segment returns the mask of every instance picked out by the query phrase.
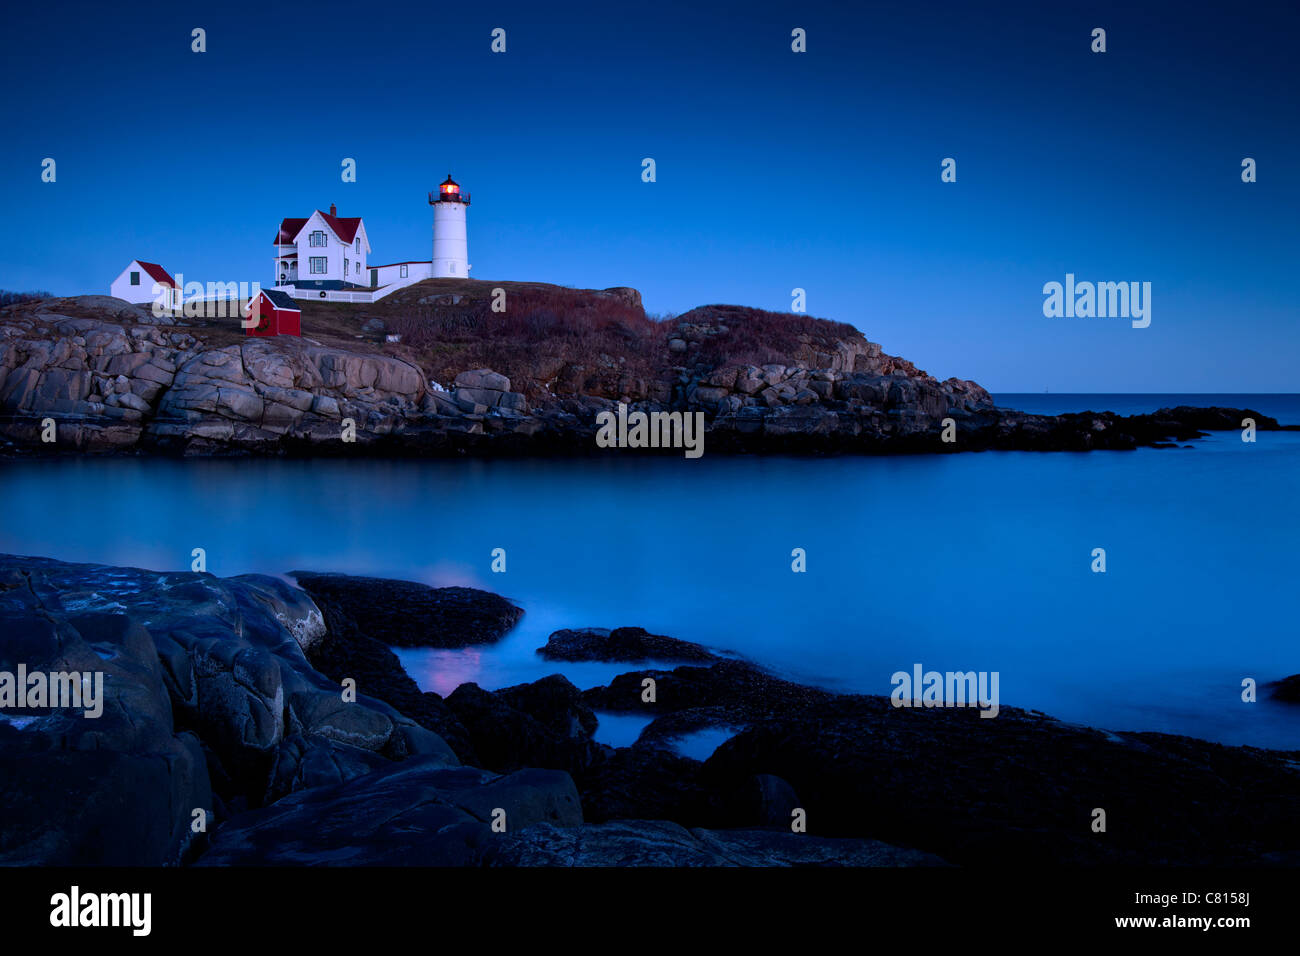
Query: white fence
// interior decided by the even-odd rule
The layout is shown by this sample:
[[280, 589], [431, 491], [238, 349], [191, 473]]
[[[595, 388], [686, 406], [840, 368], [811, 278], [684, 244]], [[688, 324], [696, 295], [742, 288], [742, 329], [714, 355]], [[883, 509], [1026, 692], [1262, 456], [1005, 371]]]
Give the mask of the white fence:
[[292, 298], [299, 301], [313, 300], [331, 302], [374, 303], [402, 286], [391, 285], [367, 291], [299, 289], [292, 285], [281, 285], [273, 288], [288, 294]]

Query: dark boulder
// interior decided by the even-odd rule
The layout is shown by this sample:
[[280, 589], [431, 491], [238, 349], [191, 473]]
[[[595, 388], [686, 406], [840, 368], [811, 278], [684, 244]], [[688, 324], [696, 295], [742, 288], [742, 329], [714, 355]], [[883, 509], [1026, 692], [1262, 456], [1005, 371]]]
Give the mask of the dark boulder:
[[467, 587], [435, 588], [415, 582], [347, 575], [295, 571], [290, 574], [320, 607], [335, 607], [353, 621], [361, 633], [388, 646], [454, 648], [496, 642], [515, 626], [524, 613], [521, 609], [505, 599], [489, 592]]
[[0, 590], [0, 670], [14, 675], [21, 664], [28, 673], [88, 674], [92, 701], [82, 697], [82, 708], [12, 707], [0, 715], [0, 865], [160, 865], [180, 862], [194, 847], [196, 838], [190, 827], [193, 811], [213, 812], [211, 784], [199, 739], [175, 725], [158, 657], [147, 630], [126, 615], [88, 611], [61, 615], [56, 604], [47, 609], [34, 607], [31, 578], [10, 566], [6, 579], [15, 586]]
[[[958, 864], [981, 865], [991, 859], [1022, 866], [1085, 864], [1257, 865], [1261, 860], [1300, 862], [1300, 774], [1282, 754], [1153, 733], [1112, 733], [1070, 725], [1003, 706], [996, 719], [983, 719], [975, 709], [894, 709], [886, 697], [842, 697], [796, 714], [762, 720], [722, 745], [705, 764], [700, 779], [725, 792], [758, 773], [779, 775], [798, 792], [810, 833], [833, 836], [862, 836], [926, 850]], [[1107, 831], [1093, 832], [1093, 810], [1106, 811]]]
[[[737, 724], [768, 715], [789, 712], [831, 699], [835, 695], [773, 676], [755, 665], [740, 660], [722, 660], [707, 667], [683, 666], [670, 670], [644, 670], [618, 675], [609, 685], [584, 691], [584, 700], [595, 709], [619, 712], [649, 712], [661, 715], [698, 708], [711, 715], [709, 720], [698, 723], [692, 729], [709, 724]], [[654, 679], [656, 700], [652, 703], [642, 702], [643, 682], [647, 677]]]
[[710, 662], [720, 660], [719, 656], [696, 644], [678, 639], [650, 634], [641, 627], [621, 627], [611, 630], [596, 628], [558, 630], [551, 634], [546, 645], [538, 649], [538, 654], [548, 660], [571, 661], [640, 662], [653, 661], [676, 662]]
[[642, 746], [603, 749], [599, 760], [594, 761], [574, 776], [581, 794], [586, 819], [597, 822], [626, 818], [667, 819], [686, 825], [721, 825], [751, 822], [738, 819], [724, 820], [718, 810], [719, 798], [714, 787], [705, 785], [701, 780], [702, 763], [663, 749]]
[[470, 743], [479, 757], [481, 765], [498, 772], [506, 772], [528, 766], [556, 768], [576, 772], [589, 763], [600, 748], [590, 740], [595, 727], [595, 716], [582, 701], [577, 690], [562, 677], [556, 675], [534, 685], [522, 685], [491, 693], [472, 683], [463, 684], [445, 699], [447, 707], [465, 729]]
[[[581, 806], [572, 782], [564, 772], [528, 769], [504, 777], [470, 767], [450, 768], [424, 758], [414, 758], [335, 785], [302, 790], [270, 806], [234, 817], [213, 833], [211, 846], [198, 865], [237, 865], [460, 866], [479, 864], [487, 847], [518, 830], [543, 823], [563, 827], [582, 824]], [[498, 810], [504, 811], [505, 833], [493, 832], [492, 823]]]
[[326, 633], [305, 648], [306, 658], [315, 669], [337, 683], [349, 678], [355, 681], [359, 691], [383, 701], [445, 740], [462, 762], [473, 765], [480, 762], [466, 731], [439, 694], [422, 690], [406, 671], [390, 646], [363, 633], [354, 620], [335, 604], [327, 604], [323, 611]]
[[581, 690], [561, 674], [554, 674], [533, 682], [500, 689], [494, 694], [512, 707], [535, 718], [551, 733], [563, 738], [590, 739], [598, 726], [598, 718], [583, 699]]
[[[88, 807], [105, 798], [149, 808], [152, 829], [165, 828], [167, 840], [142, 831], [138, 841], [106, 841], [103, 862], [160, 864], [183, 856], [193, 842], [190, 827], [192, 812], [255, 807], [300, 787], [364, 772], [378, 762], [423, 754], [452, 767], [460, 761], [439, 736], [360, 688], [355, 701], [344, 701], [342, 687], [310, 666], [300, 641], [312, 648], [321, 642], [323, 615], [304, 593], [260, 574], [225, 580], [206, 573], [150, 571], [0, 555], [0, 617], [7, 621], [1, 655], [35, 668], [104, 672], [104, 714], [96, 720], [66, 714], [20, 715], [1, 724], [0, 760], [43, 752], [51, 757], [51, 766], [74, 768], [80, 754], [102, 751], [98, 759], [126, 769], [142, 761], [136, 789], [87, 797]], [[104, 826], [91, 814], [51, 812], [44, 817], [54, 836], [28, 841], [62, 860], [60, 846], [77, 846], [80, 825]], [[47, 792], [29, 787], [23, 774], [15, 773], [5, 799], [39, 810], [54, 792], [78, 793], [82, 786]], [[133, 771], [103, 771], [105, 781], [126, 781]], [[22, 819], [18, 809], [6, 819]]]

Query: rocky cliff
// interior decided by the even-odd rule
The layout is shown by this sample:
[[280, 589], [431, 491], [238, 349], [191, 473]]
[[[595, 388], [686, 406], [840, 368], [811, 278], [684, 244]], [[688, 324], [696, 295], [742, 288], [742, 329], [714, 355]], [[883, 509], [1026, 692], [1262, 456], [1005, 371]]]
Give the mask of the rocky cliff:
[[[706, 420], [710, 451], [943, 452], [989, 448], [1128, 448], [1196, 437], [1202, 427], [1238, 427], [1246, 414], [1262, 429], [1279, 427], [1272, 418], [1232, 408], [1214, 416], [1186, 409], [1124, 419], [1111, 413], [1048, 417], [998, 409], [984, 388], [966, 379], [937, 380], [844, 324], [732, 306], [709, 306], [660, 322], [645, 317], [635, 290], [576, 291], [529, 285], [512, 292], [515, 311], [498, 314], [488, 304], [498, 284], [459, 282], [455, 291], [438, 291], [447, 279], [414, 285], [370, 308], [304, 303], [304, 337], [245, 338], [235, 319], [154, 318], [147, 309], [103, 296], [42, 300], [0, 309], [0, 438], [7, 453], [133, 451], [190, 454], [310, 454], [593, 453], [597, 414], [625, 402], [631, 410], [700, 412]], [[948, 421], [950, 442], [940, 438]]]

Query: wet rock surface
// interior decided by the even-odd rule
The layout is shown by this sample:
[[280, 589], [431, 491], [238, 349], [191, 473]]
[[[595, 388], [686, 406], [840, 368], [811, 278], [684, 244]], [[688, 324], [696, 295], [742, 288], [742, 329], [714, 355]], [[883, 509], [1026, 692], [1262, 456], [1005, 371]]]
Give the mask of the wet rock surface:
[[505, 599], [486, 591], [464, 587], [435, 588], [420, 583], [360, 576], [295, 571], [290, 574], [317, 604], [337, 611], [351, 620], [362, 634], [389, 646], [455, 648], [498, 641], [523, 617], [523, 610]]
[[[104, 839], [103, 862], [174, 863], [193, 849], [192, 812], [198, 808], [217, 820], [296, 790], [368, 772], [375, 764], [421, 754], [452, 767], [459, 759], [440, 737], [380, 700], [359, 694], [355, 703], [343, 703], [339, 687], [309, 665], [296, 634], [311, 642], [322, 616], [304, 595], [264, 584], [258, 576], [222, 579], [206, 573], [150, 571], [0, 555], [0, 601], [2, 670], [103, 672], [103, 715], [93, 719], [68, 711], [7, 710], [0, 724], [0, 758], [50, 766], [45, 784], [26, 771], [6, 778], [30, 783], [0, 793], [0, 859], [20, 860], [37, 845], [41, 861], [90, 859], [74, 849]], [[87, 812], [58, 813], [48, 801], [63, 792], [53, 783], [57, 773], [83, 782], [65, 798], [125, 814], [147, 814], [149, 839], [135, 838]]]
[[[560, 674], [491, 692], [468, 682], [445, 699], [419, 690], [381, 640], [277, 577], [149, 571], [3, 555], [0, 566], [0, 669], [103, 673], [102, 715], [93, 719], [66, 707], [0, 705], [0, 864], [523, 865], [916, 865], [1059, 864], [1296, 865], [1300, 855], [1300, 753], [1221, 745], [1172, 735], [1099, 731], [1006, 706], [990, 720], [975, 709], [895, 708], [886, 697], [835, 694], [781, 679], [745, 661], [730, 659], [629, 672], [584, 692]], [[654, 718], [632, 747], [597, 744], [598, 712], [643, 713]], [[728, 738], [704, 761], [677, 752], [679, 739], [703, 729]], [[206, 834], [190, 829], [195, 809], [209, 815]], [[357, 682], [355, 701], [340, 692], [347, 675]], [[1106, 812], [1106, 831], [1092, 829], [1098, 808]]]

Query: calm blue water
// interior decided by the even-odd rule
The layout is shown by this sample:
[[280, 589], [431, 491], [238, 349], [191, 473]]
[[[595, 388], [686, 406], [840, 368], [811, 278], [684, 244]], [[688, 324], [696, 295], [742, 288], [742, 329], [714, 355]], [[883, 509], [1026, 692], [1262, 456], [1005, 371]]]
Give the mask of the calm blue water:
[[[0, 464], [1, 551], [159, 568], [188, 569], [192, 547], [205, 547], [214, 574], [324, 569], [484, 587], [509, 596], [528, 611], [521, 625], [497, 646], [460, 651], [403, 651], [401, 657], [422, 686], [445, 693], [469, 679], [491, 689], [561, 671], [582, 687], [605, 682], [624, 665], [551, 665], [533, 653], [559, 627], [630, 625], [742, 653], [790, 677], [836, 689], [888, 694], [891, 674], [920, 662], [926, 669], [1000, 671], [1001, 702], [1096, 726], [1181, 732], [1234, 743], [1300, 748], [1300, 709], [1239, 702], [1242, 677], [1270, 680], [1300, 671], [1300, 634], [1294, 614], [1300, 526], [1300, 433], [1260, 433], [1254, 445], [1229, 431], [1185, 449], [1083, 454], [988, 453], [931, 457], [806, 459], [709, 457], [566, 462], [352, 462], [83, 460]], [[1300, 422], [1296, 397], [1251, 396], [1250, 406]], [[1124, 410], [1123, 401], [1178, 405], [1193, 397], [1105, 396], [1089, 405]], [[1090, 572], [1092, 548], [1106, 548], [1108, 573]], [[794, 547], [807, 549], [807, 574], [789, 570]], [[491, 551], [506, 548], [507, 573], [490, 572]], [[607, 729], [635, 737], [638, 726]]]

